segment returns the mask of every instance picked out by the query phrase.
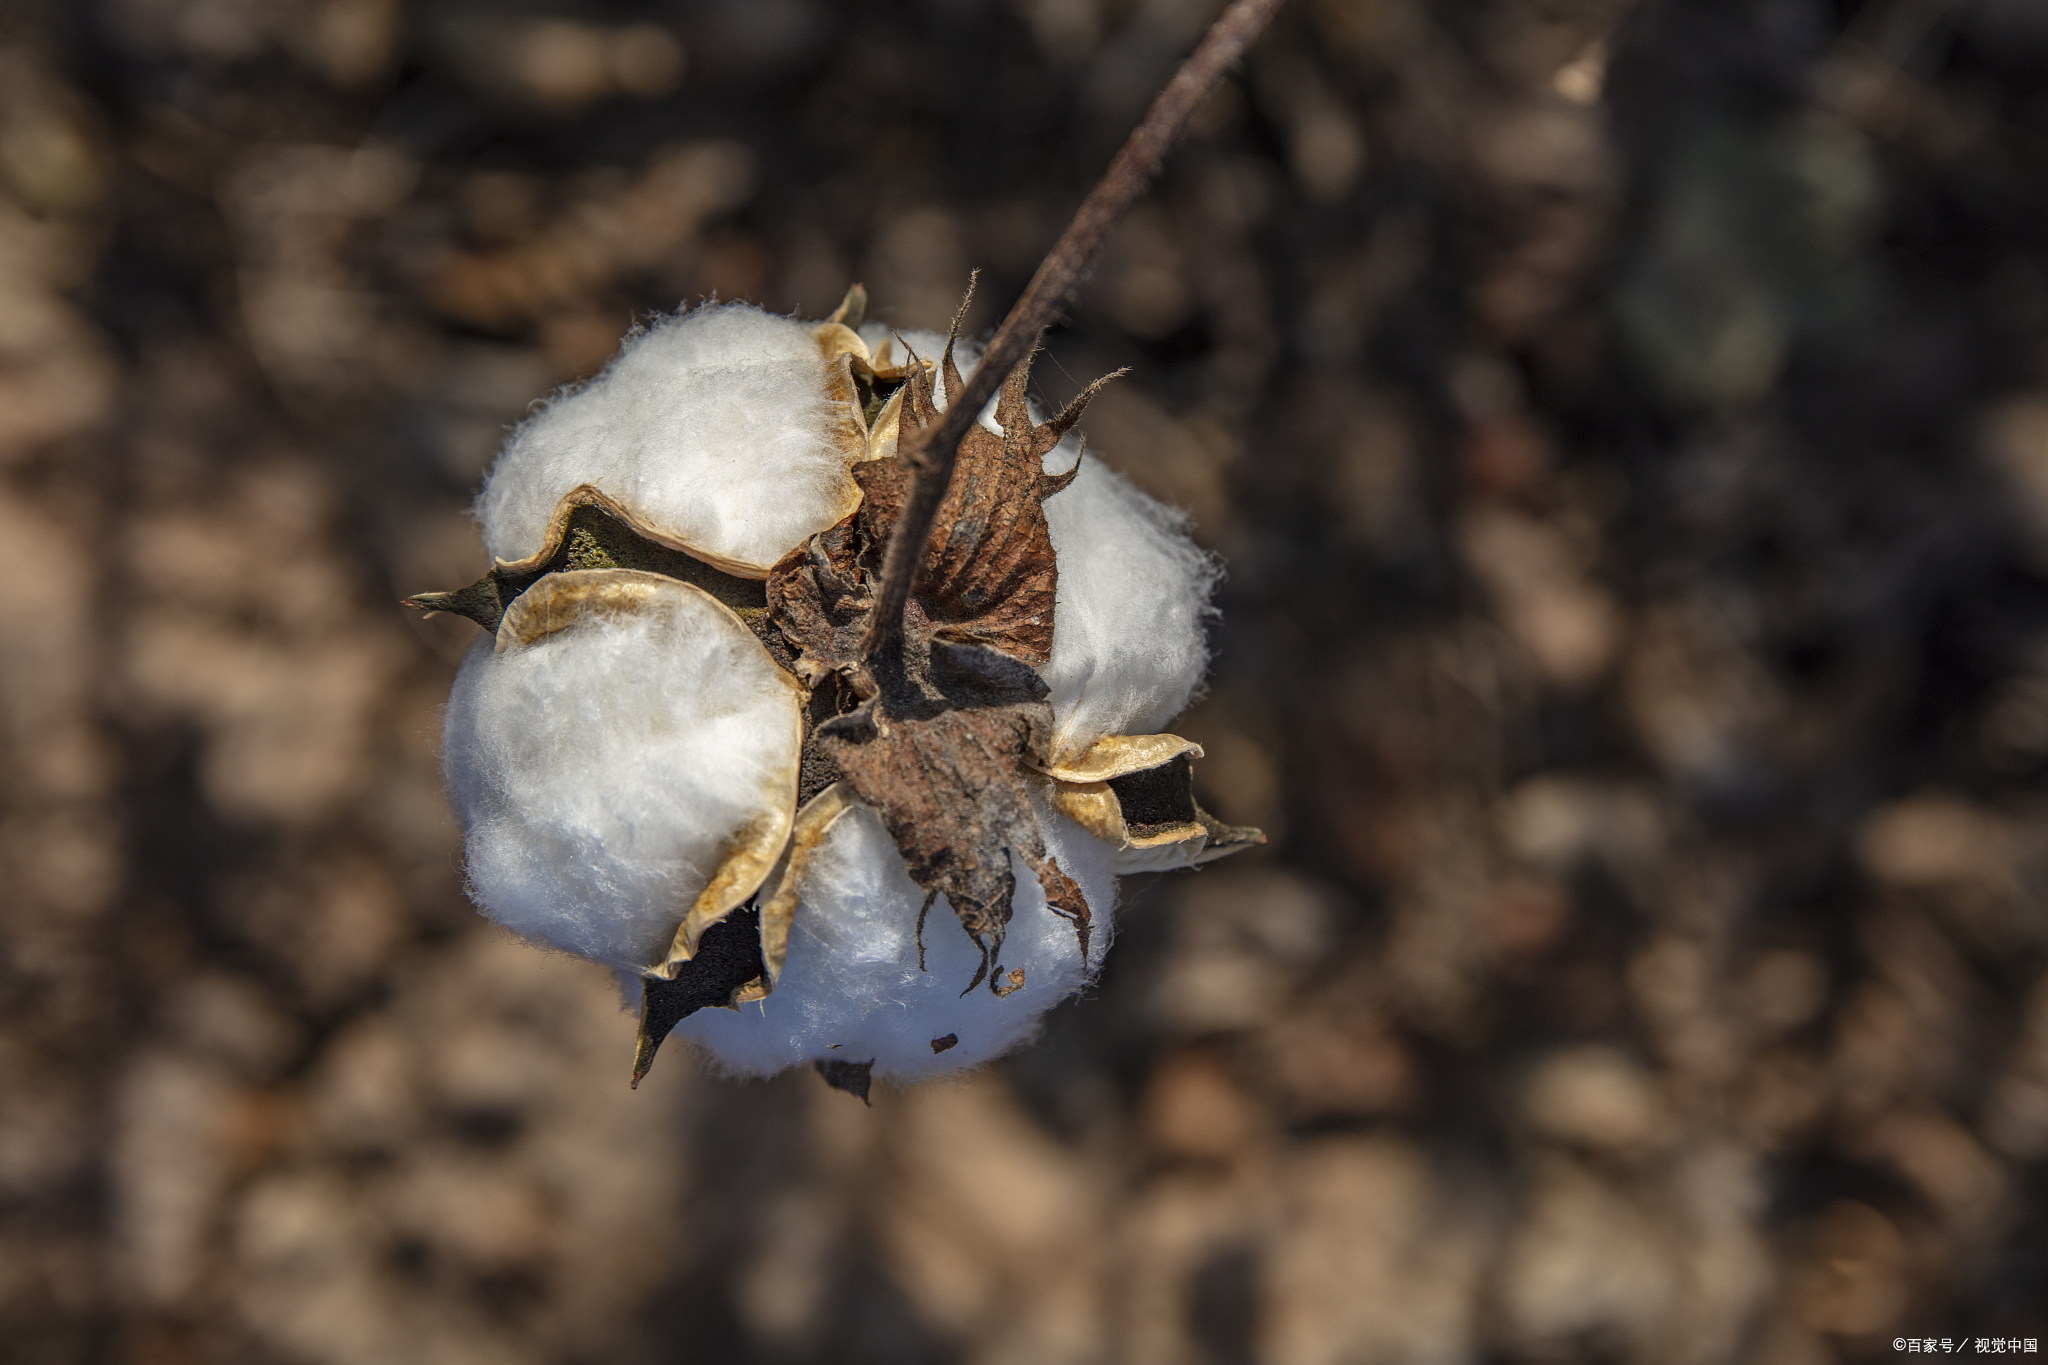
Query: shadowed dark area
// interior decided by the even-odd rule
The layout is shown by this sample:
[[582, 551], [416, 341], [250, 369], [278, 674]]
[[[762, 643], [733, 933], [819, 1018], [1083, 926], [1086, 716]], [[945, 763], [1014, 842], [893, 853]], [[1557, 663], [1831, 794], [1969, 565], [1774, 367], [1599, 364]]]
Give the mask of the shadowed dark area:
[[659, 1048], [680, 1021], [700, 1009], [729, 1007], [737, 991], [761, 979], [765, 973], [760, 946], [759, 909], [751, 904], [734, 911], [705, 930], [693, 957], [679, 966], [672, 980], [646, 979], [641, 984], [642, 995], [639, 1030], [631, 1084], [636, 1088], [652, 1065]]

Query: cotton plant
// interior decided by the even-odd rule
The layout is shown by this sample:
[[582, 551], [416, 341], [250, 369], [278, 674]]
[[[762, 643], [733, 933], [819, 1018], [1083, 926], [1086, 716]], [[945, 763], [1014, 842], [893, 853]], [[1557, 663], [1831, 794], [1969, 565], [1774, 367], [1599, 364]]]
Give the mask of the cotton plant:
[[[1193, 797], [1194, 744], [1164, 730], [1200, 686], [1216, 564], [1187, 538], [1183, 520], [1086, 453], [1072, 430], [1099, 383], [1050, 418], [1027, 398], [1030, 351], [1108, 225], [1075, 250], [1087, 206], [1042, 273], [980, 356], [953, 332], [897, 334], [866, 321], [858, 285], [830, 318], [808, 324], [742, 304], [708, 305], [634, 332], [601, 375], [552, 399], [512, 433], [476, 504], [492, 569], [468, 588], [407, 599], [414, 608], [464, 615], [484, 628], [456, 677], [444, 724], [444, 773], [465, 838], [468, 891], [486, 915], [522, 936], [612, 967], [641, 997], [635, 1085], [670, 1032], [684, 1033], [729, 1072], [760, 1077], [806, 1062], [865, 1100], [872, 1076], [911, 1081], [973, 1066], [1011, 1049], [1098, 970], [1109, 942], [1119, 874], [1194, 866], [1262, 841], [1207, 814]], [[1187, 66], [1211, 68], [1195, 85], [1170, 87], [1139, 134], [1170, 114], [1167, 138], [1271, 10], [1273, 0], [1237, 0]], [[1115, 166], [1103, 184], [1127, 202], [1143, 179], [1117, 184]]]

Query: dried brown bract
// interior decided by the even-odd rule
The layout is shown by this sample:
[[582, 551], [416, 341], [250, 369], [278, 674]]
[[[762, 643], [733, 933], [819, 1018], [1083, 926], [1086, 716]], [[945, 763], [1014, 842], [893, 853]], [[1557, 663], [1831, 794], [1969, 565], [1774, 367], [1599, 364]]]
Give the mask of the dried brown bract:
[[[1058, 569], [1042, 503], [1069, 485], [1079, 467], [1049, 477], [1041, 463], [1081, 414], [1095, 386], [1050, 422], [1033, 423], [1025, 397], [1029, 365], [1019, 365], [1003, 386], [996, 414], [999, 433], [978, 425], [969, 432], [923, 559], [899, 648], [865, 659], [859, 647], [870, 636], [876, 597], [868, 587], [896, 525], [914, 473], [900, 455], [855, 466], [864, 501], [858, 513], [781, 562], [769, 578], [769, 617], [798, 651], [797, 672], [851, 704], [815, 730], [811, 743], [881, 815], [927, 902], [943, 894], [983, 956], [968, 990], [984, 982], [999, 996], [1017, 988], [1023, 976], [1003, 973], [999, 959], [1015, 887], [1012, 854], [1036, 877], [1053, 911], [1073, 921], [1083, 957], [1088, 951], [1091, 910], [1078, 885], [1047, 852], [1033, 789], [1044, 787], [1052, 720], [1045, 684], [1033, 670], [1050, 660]], [[964, 388], [950, 335], [938, 369], [914, 364], [899, 408], [903, 426], [919, 431], [937, 422], [936, 379], [954, 396]]]

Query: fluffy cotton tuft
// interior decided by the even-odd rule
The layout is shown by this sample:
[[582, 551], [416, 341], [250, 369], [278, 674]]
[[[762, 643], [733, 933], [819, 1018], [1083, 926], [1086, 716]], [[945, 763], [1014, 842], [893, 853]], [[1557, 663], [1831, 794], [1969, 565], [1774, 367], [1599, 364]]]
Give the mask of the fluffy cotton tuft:
[[[1055, 761], [1075, 759], [1103, 735], [1156, 733], [1187, 707], [1210, 660], [1205, 631], [1210, 598], [1222, 573], [1219, 562], [1188, 539], [1185, 516], [1141, 491], [1092, 456], [1085, 456], [1075, 483], [1043, 504], [1059, 570], [1052, 659], [1040, 672], [1052, 692]], [[1043, 460], [1048, 473], [1071, 468], [1082, 447], [1072, 434]], [[914, 330], [903, 337], [919, 355], [931, 360], [944, 348], [944, 337]], [[979, 362], [979, 347], [955, 348], [964, 378]], [[863, 335], [876, 347], [888, 332], [871, 327]], [[995, 430], [993, 398], [979, 420]], [[1046, 416], [1033, 404], [1034, 421]]]
[[696, 588], [672, 582], [650, 608], [630, 614], [591, 612], [531, 644], [500, 649], [490, 637], [478, 640], [458, 674], [445, 720], [444, 765], [453, 804], [465, 828], [470, 894], [492, 919], [517, 932], [614, 967], [637, 971], [666, 946], [683, 912], [707, 883], [733, 833], [793, 800], [800, 726], [794, 687], [735, 616]]
[[[1050, 688], [1055, 715], [1054, 758], [1075, 758], [1104, 735], [1157, 733], [1187, 707], [1203, 677], [1209, 657], [1204, 628], [1221, 565], [1186, 537], [1184, 516], [1141, 491], [1090, 455], [1083, 458], [1081, 473], [1066, 491], [1046, 501], [1045, 509], [1059, 568], [1051, 664], [1039, 671]], [[1046, 461], [1048, 468], [1069, 468], [1075, 453], [1062, 445]]]
[[[981, 957], [943, 898], [935, 901], [924, 926], [925, 970], [920, 972], [915, 931], [922, 898], [876, 813], [857, 808], [835, 823], [810, 870], [791, 934], [788, 961], [774, 994], [736, 1010], [703, 1010], [685, 1019], [675, 1031], [701, 1043], [722, 1066], [738, 1074], [764, 1076], [819, 1057], [874, 1064], [875, 1076], [908, 1082], [958, 1070], [999, 1056], [1035, 1032], [1044, 1012], [1082, 987], [1109, 942], [1115, 893], [1113, 851], [1062, 817], [1042, 809], [1050, 851], [1081, 886], [1094, 914], [1090, 964], [1082, 961], [1073, 923], [1052, 913], [1030, 872], [1013, 859], [1018, 889], [1000, 962], [1025, 971], [1024, 987], [1003, 999], [981, 986], [962, 995]], [[951, 1035], [957, 1044], [935, 1054], [931, 1043]]]
[[851, 511], [858, 493], [846, 471], [848, 455], [836, 438], [838, 415], [828, 394], [826, 363], [811, 326], [742, 305], [725, 304], [666, 319], [628, 338], [619, 354], [598, 377], [555, 398], [518, 428], [488, 476], [478, 507], [487, 551], [501, 561], [519, 561], [543, 548], [549, 521], [560, 499], [581, 484], [594, 484], [649, 524], [699, 550], [765, 571], [791, 549]]

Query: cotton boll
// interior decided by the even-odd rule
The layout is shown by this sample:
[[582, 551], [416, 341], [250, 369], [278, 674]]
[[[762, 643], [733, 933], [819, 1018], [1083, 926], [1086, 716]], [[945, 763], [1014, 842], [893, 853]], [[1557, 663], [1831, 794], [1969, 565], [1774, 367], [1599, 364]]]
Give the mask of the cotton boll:
[[[1040, 672], [1050, 688], [1055, 715], [1053, 759], [1073, 760], [1104, 735], [1150, 733], [1162, 728], [1187, 707], [1207, 667], [1209, 655], [1204, 628], [1221, 563], [1188, 539], [1185, 516], [1141, 491], [1090, 455], [1073, 484], [1044, 503], [1058, 570], [1052, 660]], [[1044, 458], [1047, 473], [1064, 472], [1080, 456], [1081, 442], [1071, 435]], [[934, 359], [943, 351], [944, 337], [915, 330], [901, 335], [921, 358]], [[955, 351], [963, 376], [971, 376], [980, 359], [980, 347], [959, 343]], [[862, 333], [872, 348], [891, 334], [872, 325]], [[991, 399], [979, 420], [993, 430], [995, 400]], [[1034, 402], [1032, 419], [1045, 420]]]
[[[787, 822], [794, 800], [801, 727], [798, 688], [734, 614], [696, 587], [654, 575], [610, 570], [551, 575], [528, 593], [557, 593], [566, 622], [521, 645], [512, 612], [494, 639], [480, 638], [458, 673], [446, 717], [443, 764], [456, 812], [466, 831], [470, 893], [491, 918], [517, 932], [615, 967], [638, 970], [666, 945], [679, 919], [711, 877], [735, 833], [760, 820]], [[631, 600], [576, 600], [576, 588], [629, 585]]]
[[517, 561], [542, 550], [550, 518], [561, 498], [581, 484], [594, 484], [653, 527], [690, 547], [764, 572], [787, 552], [853, 510], [859, 494], [846, 470], [851, 456], [842, 438], [846, 415], [828, 397], [826, 363], [812, 326], [741, 305], [709, 306], [661, 322], [627, 339], [621, 353], [593, 381], [560, 395], [518, 428], [488, 478], [478, 505], [487, 550], [501, 561]]
[[[470, 893], [494, 921], [639, 979], [658, 962], [638, 1069], [674, 1021], [727, 1071], [760, 1076], [818, 1059], [873, 1064], [873, 1075], [905, 1081], [958, 1071], [1001, 1055], [1032, 1034], [1048, 1008], [1085, 986], [1110, 940], [1122, 827], [1019, 759], [1003, 778], [1037, 802], [1046, 850], [1077, 883], [1092, 913], [1091, 960], [1083, 958], [1074, 921], [1051, 911], [1037, 879], [1012, 855], [1016, 889], [997, 978], [963, 994], [984, 958], [943, 898], [931, 904], [918, 954], [919, 889], [877, 811], [856, 804], [817, 842], [837, 794], [813, 802], [792, 844], [807, 689], [769, 653], [803, 644], [780, 615], [741, 618], [697, 586], [658, 573], [560, 564], [674, 562], [579, 546], [564, 496], [589, 483], [605, 495], [591, 512], [741, 576], [756, 576], [860, 505], [850, 463], [870, 452], [855, 381], [903, 375], [904, 347], [878, 327], [864, 329], [871, 371], [843, 326], [801, 324], [740, 306], [703, 308], [633, 336], [603, 375], [553, 401], [515, 432], [478, 501], [487, 547], [502, 563], [484, 583], [415, 604], [464, 612], [497, 632], [464, 662], [447, 714], [445, 771], [467, 841]], [[1059, 580], [1046, 680], [1056, 764], [1074, 762], [1106, 735], [1156, 732], [1186, 706], [1206, 665], [1204, 626], [1218, 567], [1186, 537], [1184, 520], [1066, 440], [1045, 457], [1046, 473], [1078, 472], [1043, 508]], [[733, 956], [732, 926], [709, 947], [702, 928], [759, 892], [763, 957]], [[964, 817], [943, 834], [983, 861], [1025, 837], [1022, 826], [991, 835]], [[918, 332], [904, 338], [927, 363], [943, 354], [944, 337]], [[860, 790], [900, 815], [893, 785]], [[989, 988], [1016, 970], [1022, 984], [1002, 997]], [[979, 348], [962, 346], [958, 361], [971, 374]], [[738, 1009], [701, 1008], [706, 1001], [737, 998]], [[995, 430], [993, 399], [979, 419]]]
[[[1013, 859], [1018, 889], [1001, 959], [1004, 969], [1023, 968], [1024, 986], [1002, 999], [981, 987], [962, 995], [981, 957], [942, 898], [934, 903], [924, 925], [925, 970], [920, 972], [915, 930], [922, 898], [876, 813], [858, 808], [835, 823], [806, 879], [781, 980], [772, 996], [734, 1010], [703, 1010], [685, 1019], [676, 1031], [699, 1042], [729, 1071], [764, 1076], [812, 1059], [873, 1060], [875, 1076], [908, 1082], [951, 1072], [996, 1058], [1034, 1032], [1043, 1013], [1081, 987], [1109, 943], [1114, 905], [1113, 851], [1062, 817], [1042, 809], [1048, 850], [1081, 886], [1093, 912], [1092, 963], [1083, 962], [1073, 924], [1051, 912], [1030, 872]], [[931, 1043], [952, 1035], [958, 1043], [936, 1054]]]

